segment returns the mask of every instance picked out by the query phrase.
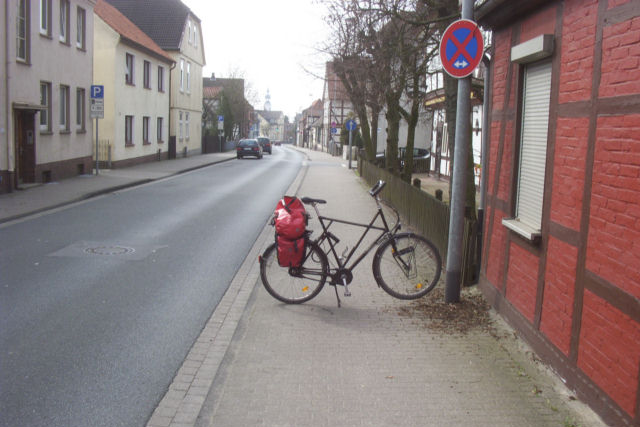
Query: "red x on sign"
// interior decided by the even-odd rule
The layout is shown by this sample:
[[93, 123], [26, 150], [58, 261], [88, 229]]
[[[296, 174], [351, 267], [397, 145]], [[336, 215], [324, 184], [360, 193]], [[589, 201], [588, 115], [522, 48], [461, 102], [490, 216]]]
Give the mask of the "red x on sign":
[[442, 37], [440, 47], [440, 57], [443, 67], [447, 73], [453, 77], [462, 78], [471, 74], [481, 61], [484, 49], [484, 41], [480, 30], [476, 23], [467, 19], [462, 19], [452, 23], [445, 31]]

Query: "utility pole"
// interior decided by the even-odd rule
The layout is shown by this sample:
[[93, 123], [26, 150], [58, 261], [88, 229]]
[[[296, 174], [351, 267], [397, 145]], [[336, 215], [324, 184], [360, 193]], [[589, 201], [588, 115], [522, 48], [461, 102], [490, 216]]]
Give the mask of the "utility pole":
[[[456, 122], [452, 184], [451, 204], [446, 272], [445, 303], [458, 303], [460, 300], [464, 227], [466, 186], [467, 152], [470, 141], [470, 109], [471, 75], [458, 79]], [[461, 19], [473, 20], [473, 0], [462, 0], [462, 10]]]

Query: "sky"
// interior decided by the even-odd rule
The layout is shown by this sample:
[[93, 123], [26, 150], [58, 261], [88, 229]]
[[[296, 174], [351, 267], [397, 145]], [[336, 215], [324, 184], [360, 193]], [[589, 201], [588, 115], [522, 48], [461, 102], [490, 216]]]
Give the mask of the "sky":
[[245, 79], [245, 86], [249, 85], [255, 99], [247, 98], [256, 110], [263, 110], [267, 89], [271, 97], [271, 111], [283, 111], [292, 121], [296, 114], [309, 107], [313, 101], [322, 97], [325, 56], [318, 52], [327, 38], [328, 29], [324, 19], [326, 8], [315, 0], [182, 0], [201, 21], [206, 63], [202, 75], [209, 78], [213, 72], [218, 77], [240, 77]]

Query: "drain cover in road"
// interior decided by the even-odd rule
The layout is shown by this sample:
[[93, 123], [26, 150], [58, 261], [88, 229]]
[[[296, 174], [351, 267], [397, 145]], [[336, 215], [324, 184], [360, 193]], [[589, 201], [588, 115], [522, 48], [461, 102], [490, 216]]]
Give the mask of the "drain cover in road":
[[103, 242], [83, 242], [77, 242], [50, 254], [48, 256], [70, 257], [111, 259], [130, 260], [142, 260], [158, 250], [167, 246], [118, 244]]

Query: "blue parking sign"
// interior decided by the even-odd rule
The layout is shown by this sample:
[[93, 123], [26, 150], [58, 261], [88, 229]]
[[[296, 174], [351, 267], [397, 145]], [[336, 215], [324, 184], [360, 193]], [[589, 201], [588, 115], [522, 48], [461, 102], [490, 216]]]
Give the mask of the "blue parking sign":
[[93, 99], [103, 99], [104, 97], [104, 86], [102, 85], [92, 85], [91, 88], [91, 96], [89, 96]]

